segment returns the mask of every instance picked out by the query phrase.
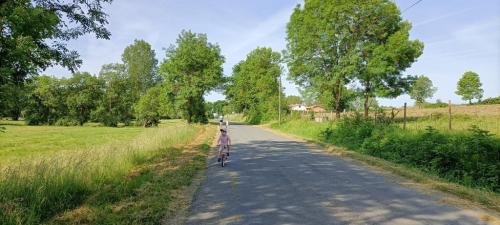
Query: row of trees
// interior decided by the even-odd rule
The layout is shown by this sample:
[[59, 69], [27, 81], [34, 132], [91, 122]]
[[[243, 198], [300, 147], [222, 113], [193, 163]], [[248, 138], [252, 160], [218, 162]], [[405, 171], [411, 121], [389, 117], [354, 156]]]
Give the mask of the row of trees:
[[112, 0], [66, 1], [38, 0], [6, 0], [0, 2], [0, 115], [8, 115], [15, 119], [20, 118], [25, 102], [26, 86], [39, 71], [54, 65], [60, 65], [74, 72], [82, 63], [77, 52], [67, 48], [66, 42], [86, 34], [94, 34], [96, 38], [109, 39], [111, 33], [104, 27], [107, 23], [107, 16], [102, 10], [104, 4], [108, 4]]
[[[290, 96], [285, 99], [285, 103], [293, 103], [320, 104], [335, 111], [337, 117], [347, 108], [363, 109], [366, 118], [370, 107], [377, 105], [376, 97], [394, 98], [407, 93], [420, 106], [437, 91], [428, 77], [407, 75], [402, 74], [423, 52], [423, 43], [418, 40], [410, 40], [408, 35], [412, 25], [407, 21], [402, 20], [400, 11], [391, 0], [377, 0], [361, 3], [357, 3], [347, 0], [333, 1], [311, 0], [296, 7], [287, 26], [287, 49], [283, 56], [267, 48], [258, 48], [248, 54], [246, 59], [234, 66], [232, 75], [225, 90], [226, 97], [233, 109], [244, 113], [250, 123], [257, 123], [277, 117], [277, 102], [280, 91], [277, 79], [283, 71], [281, 62], [288, 65], [290, 79], [300, 86], [302, 98]], [[473, 98], [480, 98], [482, 94], [478, 75], [468, 71], [459, 82], [457, 93], [470, 102]]]
[[[74, 74], [72, 78], [62, 79], [46, 76], [37, 76], [37, 72], [55, 64], [61, 65], [75, 72], [81, 63], [76, 52], [66, 48], [66, 41], [87, 33], [94, 33], [97, 38], [109, 38], [110, 33], [105, 29], [106, 17], [101, 5], [111, 0], [76, 1], [67, 3], [56, 3], [48, 0], [22, 1], [5, 1], [0, 4], [1, 23], [0, 74], [0, 116], [9, 116], [17, 120], [23, 113], [29, 123], [34, 124], [75, 123], [80, 125], [91, 119], [112, 126], [122, 123], [128, 124], [134, 119], [144, 126], [156, 125], [161, 117], [183, 117], [189, 122], [207, 122], [207, 107], [210, 114], [227, 110], [243, 112], [251, 123], [258, 123], [277, 117], [279, 96], [284, 96], [279, 77], [283, 72], [283, 63], [288, 64], [289, 78], [300, 86], [304, 101], [317, 102], [336, 111], [337, 118], [345, 108], [361, 103], [366, 117], [375, 97], [396, 97], [407, 92], [420, 104], [435, 92], [432, 82], [424, 76], [403, 75], [404, 71], [423, 53], [423, 42], [408, 39], [411, 24], [401, 18], [399, 10], [391, 0], [375, 0], [358, 4], [348, 0], [310, 0], [296, 7], [287, 26], [287, 49], [283, 55], [268, 48], [258, 48], [249, 53], [246, 58], [233, 67], [232, 77], [223, 77], [222, 66], [224, 59], [218, 45], [208, 42], [206, 35], [183, 31], [175, 43], [167, 49], [164, 61], [159, 65], [151, 46], [145, 41], [137, 40], [123, 51], [121, 63], [103, 65], [97, 77], [84, 72]], [[478, 75], [468, 72], [460, 82], [457, 92], [466, 100], [482, 97]], [[223, 90], [229, 102], [224, 104], [207, 104], [202, 96], [213, 90]], [[287, 97], [283, 102], [297, 102], [297, 97]]]
[[183, 31], [179, 36], [175, 45], [170, 46], [167, 50], [165, 59], [158, 67], [158, 61], [155, 57], [155, 53], [150, 44], [142, 40], [137, 40], [131, 45], [126, 47], [122, 55], [122, 62], [103, 65], [97, 77], [85, 72], [77, 72], [70, 78], [57, 78], [49, 76], [36, 76], [24, 82], [24, 87], [21, 94], [5, 99], [16, 102], [28, 124], [48, 124], [71, 125], [82, 124], [90, 120], [103, 123], [108, 126], [116, 126], [120, 123], [129, 124], [135, 119], [139, 125], [152, 126], [157, 124], [162, 117], [166, 118], [183, 117], [189, 122], [208, 122], [207, 118], [203, 96], [209, 91], [221, 86], [223, 81], [222, 66], [224, 59], [220, 52], [219, 46], [209, 43], [206, 35]]
[[[473, 99], [480, 101], [483, 96], [483, 91], [479, 76], [477, 73], [470, 71], [466, 71], [462, 76], [458, 82], [457, 87], [456, 94], [462, 96], [462, 99], [469, 102], [470, 105]], [[411, 87], [409, 94], [411, 98], [415, 100], [417, 106], [425, 103], [425, 99], [432, 97], [437, 90], [433, 85], [432, 81], [427, 77], [422, 75], [417, 78]]]

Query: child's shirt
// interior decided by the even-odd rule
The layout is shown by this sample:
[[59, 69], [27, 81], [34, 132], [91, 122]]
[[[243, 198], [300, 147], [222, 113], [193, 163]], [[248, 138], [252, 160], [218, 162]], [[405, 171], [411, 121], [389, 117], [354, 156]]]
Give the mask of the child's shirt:
[[218, 140], [218, 144], [223, 145], [230, 145], [231, 143], [231, 141], [228, 135], [220, 135]]

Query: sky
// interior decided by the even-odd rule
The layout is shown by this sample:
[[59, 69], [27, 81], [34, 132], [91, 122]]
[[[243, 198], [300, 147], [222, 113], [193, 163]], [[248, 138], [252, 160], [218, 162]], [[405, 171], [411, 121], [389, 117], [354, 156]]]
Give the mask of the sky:
[[[165, 56], [165, 49], [174, 43], [182, 29], [200, 33], [206, 33], [210, 42], [219, 44], [226, 61], [224, 65], [224, 75], [229, 76], [234, 65], [245, 58], [248, 53], [257, 47], [270, 47], [277, 52], [286, 49], [286, 25], [294, 7], [298, 4], [302, 4], [303, 0], [222, 0], [212, 1], [190, 0], [115, 0], [104, 9], [109, 16], [107, 27], [112, 35], [110, 40], [99, 40], [90, 34], [69, 42], [68, 46], [80, 53], [83, 64], [79, 70], [97, 74], [103, 64], [121, 62], [121, 55], [125, 47], [133, 43], [134, 39], [143, 39], [151, 44], [161, 64]], [[449, 0], [445, 1], [425, 0], [394, 0], [403, 13], [402, 17], [413, 24], [410, 39], [418, 39], [424, 43], [424, 53], [404, 74], [428, 76], [438, 90], [430, 101], [440, 100], [445, 101], [450, 100], [454, 103], [464, 103], [455, 93], [457, 82], [464, 72], [471, 70], [479, 74], [483, 87], [485, 97], [500, 96], [500, 1], [494, 0], [471, 1], [467, 0]], [[404, 102], [413, 103], [409, 96], [404, 95], [394, 99], [379, 99], [380, 105], [393, 106], [401, 106]], [[287, 74], [282, 74], [286, 95], [299, 95], [296, 85], [286, 79]], [[68, 77], [72, 74], [63, 68], [57, 66], [48, 69], [43, 73], [61, 77]], [[205, 96], [208, 101], [224, 99], [222, 93], [212, 92]], [[410, 8], [415, 2], [419, 3]]]

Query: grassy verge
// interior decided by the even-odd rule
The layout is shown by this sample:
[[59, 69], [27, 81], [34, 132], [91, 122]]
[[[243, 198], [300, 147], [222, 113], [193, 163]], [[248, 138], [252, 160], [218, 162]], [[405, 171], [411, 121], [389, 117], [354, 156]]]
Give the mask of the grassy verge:
[[122, 182], [116, 185], [107, 186], [93, 195], [79, 207], [75, 209], [56, 216], [45, 224], [158, 224], [162, 221], [176, 215], [179, 205], [184, 203], [180, 191], [183, 187], [190, 185], [194, 176], [206, 166], [206, 158], [210, 148], [211, 139], [213, 138], [215, 129], [203, 128], [194, 141], [186, 145], [171, 147], [162, 152], [161, 157], [153, 159], [133, 168]]
[[460, 197], [469, 200], [482, 206], [493, 210], [500, 213], [500, 195], [497, 193], [483, 189], [467, 187], [465, 186], [450, 182], [433, 174], [414, 167], [398, 163], [391, 162], [380, 158], [368, 155], [363, 152], [354, 151], [339, 147], [327, 142], [323, 141], [321, 137], [316, 135], [319, 131], [313, 131], [306, 132], [303, 130], [312, 129], [310, 130], [321, 129], [321, 125], [314, 125], [306, 129], [308, 125], [299, 121], [291, 122], [287, 122], [281, 126], [277, 126], [277, 124], [271, 124], [269, 127], [275, 130], [292, 136], [298, 138], [306, 140], [312, 143], [318, 144], [325, 148], [330, 152], [343, 157], [357, 160], [407, 178], [415, 181], [429, 188], [446, 192]]
[[[160, 217], [158, 213], [154, 213], [156, 217], [151, 214], [137, 209], [149, 210], [154, 207], [149, 207], [151, 200], [141, 194], [154, 193], [149, 189], [156, 190], [160, 187], [152, 185], [150, 181], [161, 180], [168, 187], [175, 187], [189, 182], [190, 175], [200, 167], [195, 163], [182, 163], [167, 170], [165, 165], [172, 165], [171, 161], [182, 161], [186, 155], [183, 150], [185, 145], [191, 142], [203, 127], [176, 123], [165, 127], [147, 129], [135, 138], [130, 141], [100, 146], [84, 150], [61, 151], [48, 155], [21, 161], [13, 161], [2, 165], [0, 169], [0, 224], [18, 224], [65, 223], [71, 224], [84, 223], [108, 223], [105, 218], [109, 217], [111, 222], [128, 220], [125, 224], [130, 224], [130, 217], [136, 215], [135, 221], [144, 221], [140, 218], [155, 218]], [[191, 160], [202, 160], [203, 156], [192, 155]], [[110, 207], [116, 203], [124, 203], [119, 207]], [[168, 172], [173, 168], [179, 171], [175, 173]], [[87, 204], [93, 207], [84, 208], [81, 204]], [[138, 204], [127, 203], [127, 199], [131, 202], [143, 202]], [[64, 217], [69, 212], [72, 216]], [[113, 219], [115, 214], [118, 219]], [[159, 159], [163, 159], [163, 165]], [[118, 215], [128, 215], [122, 217]]]

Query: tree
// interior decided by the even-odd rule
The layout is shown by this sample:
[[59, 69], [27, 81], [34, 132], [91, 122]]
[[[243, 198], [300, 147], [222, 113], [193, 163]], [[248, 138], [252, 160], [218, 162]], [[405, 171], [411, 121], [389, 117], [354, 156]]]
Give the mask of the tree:
[[216, 44], [209, 43], [205, 34], [197, 34], [190, 31], [182, 31], [177, 40], [175, 45], [170, 46], [166, 52], [166, 58], [160, 66], [160, 72], [163, 76], [168, 96], [174, 98], [178, 109], [182, 111], [182, 115], [189, 123], [196, 122], [207, 123], [208, 121], [205, 110], [204, 100], [203, 95], [219, 86], [223, 79], [223, 70], [222, 66], [224, 59], [220, 52], [220, 47]]
[[138, 125], [145, 127], [157, 126], [159, 124], [161, 116], [161, 105], [163, 105], [159, 103], [163, 101], [162, 96], [165, 94], [160, 86], [149, 88], [145, 95], [142, 96], [134, 107], [134, 110]]
[[73, 75], [70, 79], [66, 80], [66, 104], [68, 108], [68, 117], [73, 120], [78, 121], [79, 125], [83, 125], [85, 122], [89, 121], [92, 111], [96, 109], [101, 98], [103, 94], [103, 82], [96, 77], [87, 72], [78, 72]]
[[[257, 48], [248, 54], [245, 60], [239, 62], [233, 69], [233, 74], [225, 92], [227, 98], [237, 111], [243, 112], [248, 122], [252, 124], [256, 124], [273, 119], [277, 118], [278, 114], [278, 97], [280, 92], [284, 96], [282, 92], [279, 88], [278, 79], [282, 71], [280, 63], [281, 59], [280, 53], [272, 51], [272, 48]], [[284, 103], [282, 108], [287, 109]]]
[[[0, 2], [0, 106], [0, 110], [9, 109], [14, 120], [19, 117], [21, 112], [18, 107], [21, 103], [16, 103], [14, 109], [4, 107], [7, 101], [21, 102], [23, 94], [15, 95], [7, 94], [8, 89], [13, 87], [19, 90], [23, 90], [27, 80], [41, 70], [57, 64], [74, 71], [78, 68], [81, 63], [78, 53], [67, 48], [66, 42], [88, 33], [94, 33], [97, 38], [109, 39], [110, 33], [104, 26], [107, 22], [107, 15], [102, 11], [103, 3], [110, 3], [110, 0], [68, 1], [36, 0], [9, 0]], [[5, 99], [9, 97], [15, 99]]]
[[133, 106], [135, 103], [125, 66], [122, 64], [107, 64], [102, 66], [99, 74], [99, 78], [104, 84], [104, 92], [102, 98], [101, 98], [97, 107], [92, 113], [93, 120], [100, 122], [107, 126], [116, 127], [120, 122], [128, 125], [133, 118]]
[[53, 124], [60, 118], [68, 114], [68, 110], [66, 104], [66, 89], [64, 85], [64, 82], [54, 77], [46, 76], [38, 76], [27, 87], [30, 91], [30, 93], [25, 110], [25, 122], [30, 125]]
[[432, 97], [435, 92], [436, 92], [437, 88], [433, 87], [433, 83], [432, 82], [428, 77], [422, 75], [418, 77], [413, 85], [409, 94], [411, 98], [415, 100], [417, 105], [420, 105], [425, 102], [425, 99], [430, 98]]
[[365, 4], [360, 4], [355, 16], [359, 18], [356, 24], [356, 37], [358, 45], [358, 54], [361, 59], [357, 68], [356, 79], [360, 85], [365, 99], [364, 114], [368, 118], [369, 102], [370, 98], [379, 97], [386, 97], [393, 98], [409, 91], [409, 89], [415, 78], [411, 76], [405, 76], [401, 73], [409, 67], [422, 54], [423, 48], [423, 43], [417, 40], [409, 40], [410, 23], [401, 19], [399, 10], [393, 2], [386, 0], [378, 0]]
[[468, 71], [463, 74], [462, 78], [458, 81], [456, 94], [462, 96], [462, 99], [469, 102], [469, 104], [472, 104], [472, 99], [478, 99], [479, 102], [482, 97], [483, 97], [483, 89], [481, 88], [482, 84], [480, 81], [479, 75], [477, 73], [470, 71]]
[[206, 103], [206, 107], [207, 115], [212, 119], [214, 114], [223, 115], [227, 113], [224, 108], [228, 105], [228, 101], [224, 100], [218, 100], [214, 102], [208, 102]]
[[290, 75], [300, 84], [313, 86], [317, 90], [328, 91], [333, 96], [337, 117], [340, 116], [344, 86], [352, 81], [360, 85], [365, 98], [365, 116], [368, 117], [369, 101], [370, 97], [396, 97], [407, 91], [412, 81], [412, 77], [404, 77], [401, 72], [408, 68], [422, 52], [423, 44], [419, 41], [409, 41], [409, 32], [411, 27], [409, 23], [401, 19], [400, 12], [395, 4], [388, 0], [375, 0], [361, 3], [345, 0], [334, 1], [310, 0], [302, 7], [298, 6], [295, 10], [287, 27]]
[[124, 63], [130, 82], [131, 87], [133, 91], [133, 96], [137, 99], [142, 95], [146, 93], [147, 89], [155, 85], [158, 80], [158, 76], [156, 72], [157, 68], [157, 60], [155, 57], [155, 51], [152, 49], [150, 44], [143, 40], [135, 40], [133, 44], [126, 47], [122, 55], [122, 60]]
[[328, 93], [334, 101], [336, 116], [340, 117], [342, 99], [344, 86], [350, 82], [356, 71], [356, 67], [359, 56], [356, 54], [357, 46], [356, 40], [353, 36], [356, 23], [355, 18], [353, 14], [356, 9], [358, 3], [346, 0], [336, 1], [311, 0], [305, 2], [304, 6], [299, 5], [295, 8], [293, 13], [287, 26], [287, 53], [286, 57], [289, 69], [289, 76], [298, 84], [304, 88], [311, 88], [315, 90], [321, 90]]
[[285, 101], [287, 105], [300, 104], [302, 103], [302, 101], [300, 97], [299, 96], [289, 95], [291, 96], [286, 96]]
[[318, 93], [311, 87], [302, 87], [304, 88], [299, 88], [300, 98], [301, 96], [301, 102], [305, 104], [307, 106], [316, 105], [318, 102]]

